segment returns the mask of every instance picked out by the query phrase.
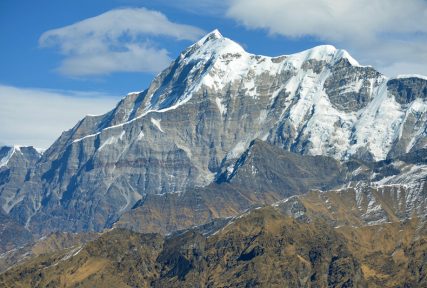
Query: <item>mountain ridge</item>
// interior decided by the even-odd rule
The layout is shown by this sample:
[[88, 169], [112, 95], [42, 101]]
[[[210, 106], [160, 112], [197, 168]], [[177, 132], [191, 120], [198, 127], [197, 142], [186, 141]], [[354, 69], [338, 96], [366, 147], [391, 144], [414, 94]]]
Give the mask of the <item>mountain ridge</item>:
[[146, 90], [140, 93], [130, 93], [119, 102], [114, 109], [103, 115], [85, 117], [71, 129], [63, 133], [55, 142], [32, 166], [22, 168], [24, 178], [2, 184], [1, 189], [21, 188], [13, 190], [13, 198], [2, 193], [0, 199], [2, 205], [7, 201], [14, 204], [9, 207], [8, 215], [35, 233], [42, 235], [56, 230], [83, 231], [99, 231], [110, 226], [146, 196], [179, 195], [197, 188], [208, 186], [243, 154], [254, 139], [260, 139], [280, 149], [308, 156], [322, 155], [331, 157], [339, 161], [355, 160], [369, 162], [391, 159], [424, 148], [427, 144], [425, 132], [427, 116], [426, 91], [427, 81], [421, 78], [407, 78], [389, 79], [369, 66], [361, 66], [346, 52], [327, 45], [290, 55], [274, 57], [259, 56], [248, 53], [238, 44], [214, 31], [181, 53], [171, 65], [157, 76]]
[[[63, 286], [98, 287], [108, 285], [120, 287], [144, 286], [159, 287], [229, 286], [244, 287], [255, 285], [261, 287], [280, 287], [284, 285], [307, 287], [316, 285], [330, 287], [422, 287], [426, 283], [425, 272], [425, 259], [426, 224], [416, 217], [402, 222], [377, 223], [369, 226], [331, 226], [329, 216], [334, 217], [334, 213], [319, 213], [319, 208], [305, 201], [309, 217], [304, 218], [292, 213], [293, 206], [286, 201], [281, 201], [270, 206], [258, 207], [228, 219], [191, 228], [164, 236], [157, 234], [142, 234], [123, 229], [113, 229], [101, 234], [96, 240], [64, 250], [39, 256], [11, 269], [0, 275], [0, 283], [6, 287], [28, 287]], [[329, 205], [347, 205], [352, 203], [332, 197]], [[312, 200], [314, 195], [301, 196]], [[345, 214], [340, 214], [342, 220], [346, 221]], [[353, 220], [361, 219], [357, 215]]]

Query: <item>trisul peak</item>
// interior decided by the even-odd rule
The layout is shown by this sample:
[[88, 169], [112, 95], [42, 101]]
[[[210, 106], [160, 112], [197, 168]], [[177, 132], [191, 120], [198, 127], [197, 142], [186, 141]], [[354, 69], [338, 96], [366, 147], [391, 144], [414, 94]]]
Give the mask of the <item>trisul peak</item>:
[[218, 29], [216, 29], [207, 34], [199, 40], [196, 44], [200, 45], [200, 46], [208, 42], [209, 41], [220, 39], [222, 39], [224, 38]]
[[226, 54], [246, 54], [245, 50], [237, 43], [230, 39], [222, 36], [222, 34], [216, 29], [211, 32], [207, 34], [194, 44], [187, 49], [182, 55], [181, 57], [189, 57], [189, 60], [196, 59], [209, 59], [212, 57], [218, 56]]

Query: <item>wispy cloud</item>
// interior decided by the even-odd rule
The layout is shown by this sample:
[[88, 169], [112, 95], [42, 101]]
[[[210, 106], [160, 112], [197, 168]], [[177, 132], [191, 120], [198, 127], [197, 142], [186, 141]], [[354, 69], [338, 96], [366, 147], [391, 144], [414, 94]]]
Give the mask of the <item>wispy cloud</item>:
[[182, 0], [178, 1], [162, 0], [156, 0], [156, 3], [160, 3], [167, 6], [193, 13], [208, 15], [217, 15], [224, 14], [228, 6], [229, 0], [217, 1], [219, 0], [200, 0], [196, 1], [192, 0]]
[[117, 98], [95, 92], [61, 91], [41, 89], [21, 88], [3, 85], [0, 84], [0, 143], [10, 145], [14, 144], [23, 145], [30, 145], [41, 148], [46, 148], [50, 146], [57, 137], [59, 137], [62, 131], [70, 129], [82, 118], [88, 114], [102, 114], [112, 109], [118, 100]]
[[203, 35], [204, 31], [196, 27], [172, 22], [162, 13], [144, 8], [126, 8], [112, 10], [97, 16], [60, 28], [47, 31], [40, 36], [39, 43], [41, 47], [56, 47], [66, 57], [57, 70], [65, 75], [74, 76], [100, 75], [116, 72], [158, 72], [167, 66], [170, 61], [167, 49], [162, 48], [151, 38], [159, 36], [171, 38], [177, 40], [196, 40]]
[[252, 29], [266, 29], [272, 34], [278, 34], [293, 38], [305, 36], [311, 36], [326, 42], [330, 42], [348, 49], [356, 55], [362, 61], [376, 66], [389, 74], [417, 72], [418, 73], [427, 74], [427, 0], [348, 0], [344, 1], [326, 0], [231, 0], [228, 7], [227, 16], [237, 20], [246, 27]]

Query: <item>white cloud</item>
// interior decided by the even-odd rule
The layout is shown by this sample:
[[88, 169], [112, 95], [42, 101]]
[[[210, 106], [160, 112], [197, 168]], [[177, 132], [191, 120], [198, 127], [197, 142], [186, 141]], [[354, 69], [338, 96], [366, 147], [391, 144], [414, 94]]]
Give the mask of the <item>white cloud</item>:
[[40, 148], [48, 148], [62, 132], [71, 128], [82, 118], [88, 114], [101, 114], [111, 110], [119, 99], [110, 96], [94, 92], [59, 91], [40, 89], [19, 88], [0, 84], [0, 143], [10, 145], [16, 144], [21, 145], [34, 146]]
[[228, 6], [229, 0], [224, 0], [220, 1], [216, 0], [200, 0], [196, 1], [192, 0], [182, 0], [178, 1], [162, 0], [156, 0], [156, 3], [160, 3], [167, 6], [182, 10], [192, 13], [198, 14], [211, 15], [217, 14], [218, 15], [224, 14]]
[[266, 29], [272, 34], [278, 34], [293, 38], [305, 36], [311, 36], [347, 49], [363, 62], [374, 65], [390, 74], [401, 73], [400, 67], [416, 67], [422, 62], [425, 68], [418, 72], [427, 73], [427, 0], [348, 0], [344, 1], [328, 0], [231, 0], [227, 15], [251, 29]]
[[166, 16], [159, 12], [140, 8], [125, 8], [112, 10], [97, 16], [60, 28], [47, 31], [40, 36], [39, 43], [41, 47], [58, 47], [65, 58], [58, 70], [65, 75], [74, 76], [99, 75], [122, 71], [158, 72], [167, 66], [170, 61], [167, 50], [158, 48], [158, 44], [147, 38], [157, 36], [169, 37], [178, 40], [196, 40], [204, 34], [203, 30], [193, 26], [180, 24], [169, 21]]

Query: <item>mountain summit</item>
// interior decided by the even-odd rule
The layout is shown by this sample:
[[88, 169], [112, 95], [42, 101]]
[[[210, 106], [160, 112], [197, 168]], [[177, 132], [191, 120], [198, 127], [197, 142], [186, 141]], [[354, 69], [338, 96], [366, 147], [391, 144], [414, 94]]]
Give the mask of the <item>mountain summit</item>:
[[108, 113], [98, 116], [87, 116], [69, 130], [63, 133], [32, 167], [24, 168], [25, 176], [21, 182], [9, 181], [1, 183], [1, 188], [0, 200], [8, 215], [35, 233], [43, 234], [50, 231], [61, 230], [77, 231], [98, 230], [109, 227], [124, 213], [146, 200], [147, 194], [159, 197], [172, 197], [200, 187], [208, 187], [236, 163], [256, 138], [278, 148], [304, 155], [331, 157], [338, 161], [358, 161], [369, 162], [390, 159], [425, 147], [427, 143], [425, 132], [427, 120], [427, 80], [415, 77], [388, 79], [371, 67], [359, 65], [347, 52], [328, 45], [316, 47], [296, 54], [271, 57], [249, 54], [237, 43], [221, 35], [216, 29], [182, 52], [175, 61], [155, 78], [147, 89], [142, 92], [128, 94]]

